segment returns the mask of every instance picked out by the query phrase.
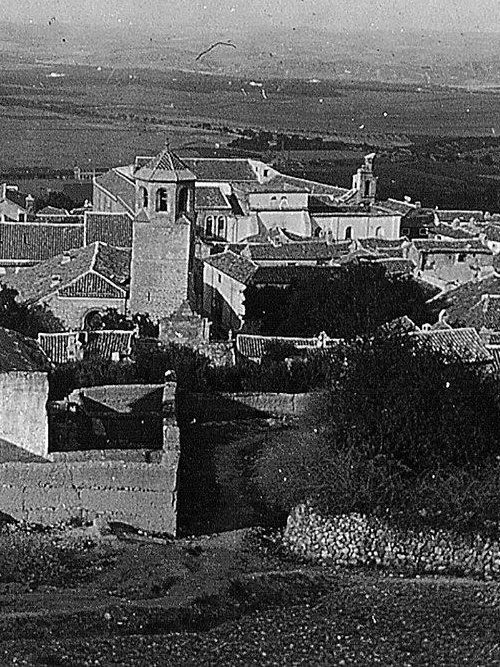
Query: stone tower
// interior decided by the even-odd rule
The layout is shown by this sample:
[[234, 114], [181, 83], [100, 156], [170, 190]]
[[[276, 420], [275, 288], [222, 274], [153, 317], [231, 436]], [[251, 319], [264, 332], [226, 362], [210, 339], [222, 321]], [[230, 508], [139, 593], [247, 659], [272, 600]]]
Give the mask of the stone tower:
[[375, 153], [373, 153], [365, 156], [364, 163], [353, 176], [352, 189], [356, 191], [356, 203], [361, 204], [372, 204], [375, 202], [377, 183], [377, 179], [373, 173], [373, 162], [375, 157]]
[[191, 297], [191, 277], [194, 254], [194, 220], [195, 176], [180, 159], [167, 146], [159, 155], [137, 169], [134, 175], [136, 190], [136, 214], [133, 225], [133, 234], [129, 307], [131, 313], [147, 313], [155, 320], [171, 315], [185, 300]]

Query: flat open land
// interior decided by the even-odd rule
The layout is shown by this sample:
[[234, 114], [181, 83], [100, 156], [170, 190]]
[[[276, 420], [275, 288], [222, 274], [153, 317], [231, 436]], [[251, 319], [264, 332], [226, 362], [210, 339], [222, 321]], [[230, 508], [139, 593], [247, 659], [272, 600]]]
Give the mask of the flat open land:
[[101, 166], [126, 162], [135, 154], [156, 151], [168, 134], [178, 149], [205, 142], [212, 146], [233, 139], [238, 130], [248, 127], [313, 135], [358, 137], [360, 143], [371, 135], [386, 135], [389, 145], [394, 135], [467, 136], [493, 136], [500, 131], [500, 90], [471, 91], [441, 87], [360, 83], [314, 82], [274, 79], [258, 81], [186, 71], [60, 65], [54, 64], [14, 65], [10, 63], [0, 73], [0, 127], [3, 139], [0, 169], [28, 165], [43, 165], [61, 168], [79, 165]]
[[498, 665], [500, 660], [500, 588], [499, 584], [442, 578], [405, 579], [371, 572], [337, 571], [297, 563], [279, 552], [274, 539], [256, 530], [224, 533], [217, 536], [171, 541], [124, 533], [115, 528], [111, 534], [96, 537], [89, 529], [47, 533], [4, 532], [0, 536], [0, 665], [44, 665], [48, 667], [203, 665], [306, 665], [463, 666]]

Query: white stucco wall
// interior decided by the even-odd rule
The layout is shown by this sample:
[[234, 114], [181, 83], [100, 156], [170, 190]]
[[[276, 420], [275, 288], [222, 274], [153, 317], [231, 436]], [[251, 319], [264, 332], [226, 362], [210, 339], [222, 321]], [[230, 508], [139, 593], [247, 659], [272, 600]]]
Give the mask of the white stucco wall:
[[45, 457], [48, 452], [48, 420], [46, 408], [48, 397], [48, 378], [46, 373], [38, 372], [17, 372], [0, 373], [0, 438], [40, 456]]

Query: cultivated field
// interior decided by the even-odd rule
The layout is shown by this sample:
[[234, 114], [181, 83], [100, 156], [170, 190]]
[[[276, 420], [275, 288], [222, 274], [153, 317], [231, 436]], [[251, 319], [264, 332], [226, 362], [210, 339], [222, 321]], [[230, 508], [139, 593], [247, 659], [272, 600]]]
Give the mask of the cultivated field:
[[0, 72], [0, 128], [4, 138], [0, 166], [3, 171], [10, 166], [39, 165], [62, 167], [115, 164], [126, 161], [134, 154], [154, 151], [169, 135], [177, 148], [206, 141], [210, 145], [232, 140], [239, 129], [249, 127], [314, 135], [359, 137], [359, 143], [365, 143], [366, 136], [386, 134], [389, 145], [394, 135], [471, 136], [491, 136], [500, 131], [499, 91], [470, 91], [437, 87], [325, 82], [316, 83], [274, 79], [266, 81], [255, 81], [189, 72], [99, 68], [87, 66], [49, 65], [11, 66]]

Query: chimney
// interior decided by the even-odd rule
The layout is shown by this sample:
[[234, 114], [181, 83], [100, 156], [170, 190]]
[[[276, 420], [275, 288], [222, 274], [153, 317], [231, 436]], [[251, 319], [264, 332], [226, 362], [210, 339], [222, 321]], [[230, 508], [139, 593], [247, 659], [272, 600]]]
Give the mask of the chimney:
[[28, 194], [25, 199], [25, 207], [28, 213], [33, 214], [34, 212], [34, 207], [35, 201], [34, 197], [30, 194]]

